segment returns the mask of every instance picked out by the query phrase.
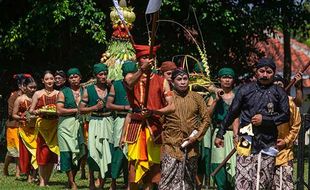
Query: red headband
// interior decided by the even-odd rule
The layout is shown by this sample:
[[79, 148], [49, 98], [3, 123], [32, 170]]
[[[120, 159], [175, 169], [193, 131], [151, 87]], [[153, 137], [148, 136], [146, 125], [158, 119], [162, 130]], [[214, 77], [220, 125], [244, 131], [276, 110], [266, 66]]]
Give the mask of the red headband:
[[[146, 45], [134, 45], [134, 49], [136, 50], [136, 59], [140, 58], [142, 56], [151, 54], [150, 53], [150, 46]], [[156, 51], [159, 49], [160, 45], [156, 45], [158, 46], [154, 46], [152, 52], [152, 53], [155, 57], [156, 54]]]

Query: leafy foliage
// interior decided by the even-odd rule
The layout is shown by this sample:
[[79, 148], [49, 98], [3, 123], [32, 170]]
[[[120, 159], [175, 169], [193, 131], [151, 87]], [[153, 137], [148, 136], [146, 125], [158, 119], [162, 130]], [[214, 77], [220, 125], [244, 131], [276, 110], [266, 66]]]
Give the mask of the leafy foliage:
[[65, 24], [70, 24], [70, 33], [75, 34], [79, 32], [84, 32], [91, 35], [94, 40], [100, 43], [106, 43], [106, 32], [105, 32], [103, 22], [106, 17], [104, 13], [97, 8], [95, 2], [88, 0], [77, 1], [71, 0], [59, 0], [57, 1], [31, 1], [30, 8], [26, 14], [13, 24], [3, 38], [3, 45], [8, 48], [13, 49], [18, 48], [18, 45], [22, 45], [22, 41], [28, 39], [28, 45], [38, 45], [42, 48], [44, 48], [48, 45], [49, 41], [47, 41], [51, 35], [57, 31], [63, 29]]
[[[2, 0], [0, 4], [0, 57], [1, 67], [11, 73], [22, 72], [38, 73], [46, 69], [66, 69], [71, 66], [80, 67], [87, 79], [91, 74], [91, 65], [100, 61], [100, 55], [104, 52], [112, 30], [108, 16], [112, 1], [88, 0], [22, 0], [18, 1]], [[199, 42], [203, 44], [202, 37], [203, 37], [210, 66], [212, 71], [217, 71], [220, 67], [227, 66], [233, 67], [240, 74], [248, 71], [249, 62], [254, 62], [248, 58], [253, 54], [262, 56], [255, 48], [255, 42], [267, 39], [266, 32], [271, 32], [275, 29], [280, 30], [287, 26], [293, 36], [305, 41], [309, 38], [309, 2], [288, 0], [282, 1], [275, 0], [267, 1], [240, 1], [230, 0], [226, 1], [214, 0], [198, 0], [192, 1], [164, 0], [161, 8], [160, 19], [169, 19], [177, 21], [186, 27]], [[179, 54], [189, 54], [199, 58], [199, 53], [193, 42], [181, 28], [169, 23], [160, 22], [157, 34], [157, 41], [162, 47], [159, 51], [159, 61], [171, 60], [172, 56]], [[130, 6], [135, 7], [136, 18], [132, 32], [137, 43], [148, 44], [148, 36], [144, 12], [148, 1], [130, 1]], [[201, 38], [193, 10], [195, 11], [202, 33]], [[211, 76], [215, 77], [215, 72], [210, 72]]]

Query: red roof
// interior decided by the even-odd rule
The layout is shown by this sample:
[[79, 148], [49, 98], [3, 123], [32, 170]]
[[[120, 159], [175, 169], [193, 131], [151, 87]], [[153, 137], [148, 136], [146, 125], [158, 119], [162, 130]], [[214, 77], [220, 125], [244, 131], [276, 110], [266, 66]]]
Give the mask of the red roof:
[[[277, 68], [277, 72], [282, 73], [283, 73], [284, 61], [283, 35], [281, 32], [275, 32], [277, 33], [273, 36], [269, 36], [271, 37], [265, 42], [258, 42], [256, 46], [260, 51], [264, 53], [266, 57], [274, 58], [273, 59], [276, 64]], [[310, 48], [306, 45], [299, 42], [293, 39], [291, 39], [291, 44], [292, 74], [292, 78], [295, 73], [303, 68], [303, 66], [307, 64], [310, 59]], [[305, 87], [310, 87], [310, 68], [309, 68], [304, 72], [303, 77], [303, 83]]]

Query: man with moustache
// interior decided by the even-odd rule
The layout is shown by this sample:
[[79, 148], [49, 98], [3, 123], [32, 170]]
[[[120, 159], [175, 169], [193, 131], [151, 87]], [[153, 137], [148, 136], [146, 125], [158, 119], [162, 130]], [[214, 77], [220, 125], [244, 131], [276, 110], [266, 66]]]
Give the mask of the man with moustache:
[[[281, 124], [289, 121], [290, 112], [288, 98], [284, 90], [280, 87], [273, 84], [273, 79], [275, 74], [276, 66], [272, 59], [266, 58], [261, 58], [256, 65], [256, 75], [257, 81], [243, 85], [238, 91], [230, 107], [227, 115], [219, 127], [214, 144], [218, 147], [224, 147], [224, 135], [229, 127], [236, 118], [240, 116], [240, 127], [239, 132], [241, 144], [236, 148], [246, 147], [248, 151], [237, 154], [236, 180], [235, 189], [239, 190], [250, 189], [271, 189], [273, 184], [273, 179], [275, 164], [275, 157], [277, 154], [276, 146], [278, 133], [277, 126]], [[247, 136], [241, 135], [240, 130], [244, 130], [247, 129]]]

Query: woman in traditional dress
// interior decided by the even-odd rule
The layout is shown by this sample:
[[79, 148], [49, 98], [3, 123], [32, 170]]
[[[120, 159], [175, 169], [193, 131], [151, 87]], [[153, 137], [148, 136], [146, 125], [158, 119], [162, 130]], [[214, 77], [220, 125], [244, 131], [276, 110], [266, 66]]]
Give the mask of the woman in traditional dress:
[[37, 149], [36, 154], [39, 167], [40, 182], [40, 186], [46, 186], [52, 173], [53, 167], [58, 161], [59, 150], [57, 136], [57, 125], [58, 121], [56, 111], [49, 113], [43, 109], [47, 106], [55, 106], [57, 97], [58, 91], [53, 88], [54, 84], [54, 78], [53, 74], [49, 71], [45, 71], [42, 81], [44, 85], [44, 89], [38, 91], [34, 93], [32, 100], [32, 104], [29, 112], [39, 116], [36, 122], [35, 126], [38, 131], [37, 144]]
[[73, 189], [77, 189], [77, 186], [75, 182], [75, 177], [78, 170], [81, 159], [85, 153], [82, 126], [77, 116], [78, 112], [78, 105], [81, 99], [82, 89], [80, 86], [81, 76], [80, 71], [76, 68], [72, 68], [68, 70], [67, 74], [70, 87], [66, 87], [62, 88], [58, 95], [57, 102], [57, 112], [60, 117], [58, 125], [58, 140], [60, 151], [60, 164], [61, 170], [67, 173], [68, 179], [69, 187]]
[[13, 118], [19, 122], [19, 160], [21, 173], [26, 174], [28, 178], [28, 182], [32, 182], [33, 178], [36, 173], [35, 171], [38, 167], [36, 159], [36, 148], [37, 146], [36, 141], [36, 137], [35, 124], [34, 120], [27, 121], [26, 117], [26, 113], [29, 109], [32, 101], [32, 97], [35, 92], [37, 88], [36, 83], [33, 78], [26, 78], [23, 83], [23, 85], [25, 88], [25, 93], [17, 98], [14, 104], [13, 111]]
[[22, 84], [25, 78], [29, 77], [31, 75], [27, 74], [17, 74], [12, 78], [16, 79], [19, 90], [12, 92], [8, 100], [8, 119], [6, 122], [6, 136], [7, 148], [7, 152], [4, 163], [3, 172], [4, 176], [9, 176], [8, 167], [10, 163], [13, 159], [16, 160], [16, 175], [15, 173], [16, 178], [20, 178], [19, 163], [19, 158], [18, 160], [19, 154], [19, 148], [18, 127], [18, 123], [14, 120], [12, 116], [13, 112], [13, 108], [15, 100], [24, 93], [24, 88]]

